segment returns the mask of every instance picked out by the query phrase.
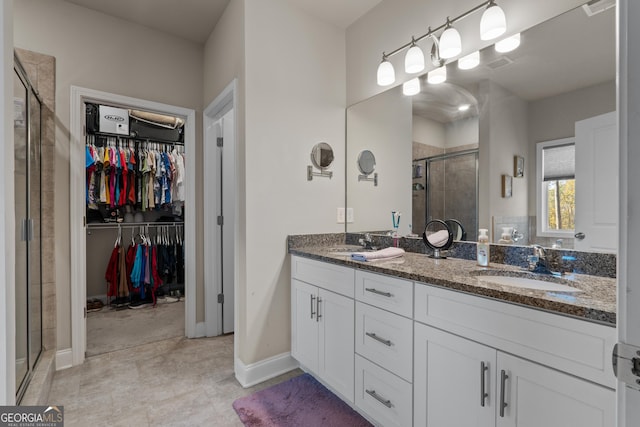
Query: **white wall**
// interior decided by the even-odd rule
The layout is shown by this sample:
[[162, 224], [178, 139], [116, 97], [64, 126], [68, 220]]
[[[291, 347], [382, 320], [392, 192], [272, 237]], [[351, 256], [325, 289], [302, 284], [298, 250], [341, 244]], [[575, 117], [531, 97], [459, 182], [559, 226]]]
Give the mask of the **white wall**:
[[446, 137], [445, 126], [441, 123], [437, 121], [425, 118], [425, 117], [413, 115], [412, 120], [412, 129], [413, 141], [423, 144], [444, 148], [446, 144]]
[[0, 405], [15, 405], [15, 266], [14, 261], [15, 245], [14, 182], [13, 87], [13, 1], [9, 0], [0, 3], [0, 47], [2, 54], [2, 67], [0, 71], [0, 95], [2, 99], [0, 106], [0, 115], [3, 119], [0, 123], [0, 133], [3, 138], [3, 167], [4, 175], [0, 189], [0, 239], [3, 243], [0, 247], [0, 298], [0, 365]]
[[[287, 0], [245, 0], [245, 52], [246, 70], [245, 120], [246, 125], [245, 146], [246, 259], [240, 261], [246, 271], [246, 281], [239, 285], [245, 288], [245, 342], [239, 358], [245, 363], [252, 363], [290, 350], [290, 263], [286, 248], [286, 238], [288, 234], [344, 232], [344, 225], [336, 224], [336, 207], [344, 206], [345, 98], [345, 32], [296, 9]], [[331, 167], [333, 179], [317, 178], [307, 182], [306, 171], [312, 147], [320, 141], [327, 141], [334, 148], [335, 160]]]
[[[202, 46], [62, 1], [31, 0], [15, 2], [15, 46], [56, 57], [56, 164], [55, 180], [57, 189], [55, 203], [57, 310], [57, 350], [71, 347], [69, 236], [69, 136], [70, 86], [74, 85], [193, 109], [202, 111]], [[198, 298], [199, 319], [203, 318], [203, 298]], [[198, 290], [202, 293], [202, 271], [198, 270]]]
[[479, 140], [479, 117], [477, 116], [454, 121], [445, 125], [445, 147], [449, 149], [461, 146], [473, 144], [478, 144]]
[[[413, 133], [412, 128], [412, 113], [411, 98], [403, 95], [399, 87], [379, 95], [374, 98], [350, 107], [347, 113], [347, 139], [349, 143], [347, 149], [347, 207], [353, 207], [355, 220], [353, 224], [348, 224], [348, 232], [392, 230], [391, 211], [398, 211], [402, 212], [400, 231], [403, 235], [408, 233], [412, 209], [411, 174]], [[376, 188], [371, 181], [358, 181], [357, 159], [360, 152], [365, 149], [371, 150], [376, 159], [376, 170], [379, 182]], [[438, 126], [431, 126], [430, 131], [438, 132]], [[444, 136], [442, 131], [441, 139], [443, 143]], [[426, 119], [422, 124], [427, 124]]]
[[527, 154], [528, 146], [527, 117], [527, 103], [500, 86], [490, 81], [480, 83], [481, 99], [486, 100], [480, 109], [479, 188], [479, 228], [488, 228], [492, 236], [491, 225], [493, 216], [527, 216], [527, 182], [532, 173], [526, 173], [523, 178], [513, 178], [513, 196], [509, 198], [502, 198], [502, 182], [500, 177], [504, 174], [513, 176], [513, 163], [515, 154], [523, 157]]
[[[446, 21], [447, 16], [456, 16], [480, 3], [476, 0], [384, 0], [347, 29], [347, 104], [351, 105], [388, 89], [376, 85], [376, 71], [381, 59], [383, 51], [389, 52], [410, 41], [412, 35], [420, 36], [426, 33], [428, 26], [437, 27]], [[528, 28], [584, 3], [584, 0], [559, 0], [539, 2], [528, 0], [512, 0], [499, 3], [505, 12], [508, 24], [508, 34], [512, 34]], [[478, 35], [481, 12], [477, 13], [457, 24], [456, 28], [460, 31], [463, 42], [463, 55], [492, 44], [480, 41]], [[410, 78], [404, 74], [403, 67], [404, 54], [399, 54], [390, 59], [396, 71], [396, 84], [400, 84]], [[419, 45], [430, 50], [430, 45], [426, 40]]]

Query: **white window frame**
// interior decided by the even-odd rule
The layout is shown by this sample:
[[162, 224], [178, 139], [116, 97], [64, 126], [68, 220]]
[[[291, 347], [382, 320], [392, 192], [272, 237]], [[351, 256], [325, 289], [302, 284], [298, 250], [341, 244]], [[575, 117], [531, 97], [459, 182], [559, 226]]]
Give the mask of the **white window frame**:
[[547, 193], [544, 188], [545, 184], [543, 180], [543, 162], [542, 155], [545, 148], [563, 145], [575, 144], [575, 137], [566, 138], [540, 142], [536, 144], [536, 217], [537, 224], [536, 233], [538, 237], [573, 238], [575, 233], [575, 230], [551, 230], [547, 228], [547, 223], [544, 219], [548, 210], [547, 203], [547, 198], [542, 195]]

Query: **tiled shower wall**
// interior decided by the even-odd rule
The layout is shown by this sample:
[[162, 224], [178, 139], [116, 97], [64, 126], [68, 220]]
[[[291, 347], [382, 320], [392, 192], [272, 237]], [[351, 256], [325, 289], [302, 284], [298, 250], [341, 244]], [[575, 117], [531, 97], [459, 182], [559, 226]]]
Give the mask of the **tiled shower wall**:
[[42, 224], [41, 236], [42, 250], [42, 295], [43, 303], [42, 312], [43, 336], [43, 350], [51, 350], [56, 348], [56, 293], [55, 270], [55, 240], [54, 215], [55, 162], [51, 160], [55, 158], [55, 57], [41, 54], [21, 49], [16, 49], [16, 53], [25, 69], [31, 82], [36, 88], [43, 100], [42, 111], [42, 146], [41, 181], [42, 189], [41, 198], [42, 214], [41, 218]]

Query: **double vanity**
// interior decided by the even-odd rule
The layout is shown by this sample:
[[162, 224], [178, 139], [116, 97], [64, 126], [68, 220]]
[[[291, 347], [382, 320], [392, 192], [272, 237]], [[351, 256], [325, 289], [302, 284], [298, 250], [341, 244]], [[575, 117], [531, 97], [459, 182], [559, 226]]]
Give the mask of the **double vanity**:
[[328, 240], [293, 244], [290, 238], [292, 317], [292, 356], [307, 370], [374, 424], [385, 426], [613, 426], [615, 422], [615, 379], [611, 366], [611, 352], [615, 343], [616, 279], [571, 273], [558, 278], [535, 275], [515, 266], [492, 263], [488, 268], [478, 267], [474, 261], [455, 258], [436, 260], [419, 253], [406, 252], [402, 257], [386, 261], [365, 262], [351, 261], [350, 252], [359, 248]]

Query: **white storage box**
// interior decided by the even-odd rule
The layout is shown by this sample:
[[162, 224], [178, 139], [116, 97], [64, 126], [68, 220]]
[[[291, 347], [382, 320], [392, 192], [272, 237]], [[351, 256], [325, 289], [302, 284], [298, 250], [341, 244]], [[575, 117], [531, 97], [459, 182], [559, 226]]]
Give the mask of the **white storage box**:
[[129, 135], [129, 114], [127, 109], [123, 109], [99, 105], [99, 128], [100, 132]]

